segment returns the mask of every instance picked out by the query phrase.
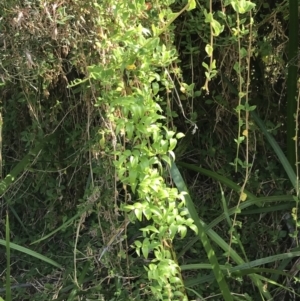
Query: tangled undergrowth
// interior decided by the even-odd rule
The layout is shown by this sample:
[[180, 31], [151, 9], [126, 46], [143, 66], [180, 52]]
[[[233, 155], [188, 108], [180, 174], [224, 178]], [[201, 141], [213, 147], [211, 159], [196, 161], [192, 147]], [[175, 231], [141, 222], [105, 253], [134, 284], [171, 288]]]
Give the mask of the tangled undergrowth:
[[146, 1], [142, 0], [126, 1], [23, 1], [13, 0], [0, 4], [1, 152], [1, 204], [1, 257], [0, 300], [123, 300], [279, 300], [299, 298], [298, 283], [298, 188], [297, 147], [291, 141], [297, 140], [297, 112], [290, 100], [297, 96], [298, 61], [297, 38], [287, 29], [288, 20], [298, 34], [298, 20], [290, 11], [295, 11], [288, 2], [258, 1]]

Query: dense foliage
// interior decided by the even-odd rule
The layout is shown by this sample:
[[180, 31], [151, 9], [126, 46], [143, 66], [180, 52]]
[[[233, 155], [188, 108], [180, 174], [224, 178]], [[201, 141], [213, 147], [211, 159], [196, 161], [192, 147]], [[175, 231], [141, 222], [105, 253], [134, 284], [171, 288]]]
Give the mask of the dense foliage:
[[300, 299], [298, 267], [300, 252], [298, 244], [298, 213], [299, 193], [298, 172], [299, 49], [298, 1], [236, 0], [211, 1], [142, 0], [34, 1], [13, 0], [0, 2], [0, 84], [1, 94], [0, 127], [1, 257], [0, 300], [173, 300], [296, 300]]

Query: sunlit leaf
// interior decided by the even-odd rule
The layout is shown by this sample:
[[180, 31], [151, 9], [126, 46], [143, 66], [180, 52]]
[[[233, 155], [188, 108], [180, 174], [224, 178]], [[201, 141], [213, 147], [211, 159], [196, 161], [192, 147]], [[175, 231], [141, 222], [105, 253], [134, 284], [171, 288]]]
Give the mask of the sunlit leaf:
[[247, 194], [243, 192], [240, 196], [241, 201], [245, 201], [247, 198]]
[[186, 235], [187, 231], [187, 227], [182, 225], [179, 225], [178, 227], [178, 231], [180, 235], [181, 238], [183, 239]]
[[142, 252], [142, 253], [145, 259], [147, 259], [149, 254], [149, 240], [147, 238], [145, 239], [144, 240], [141, 248]]
[[134, 211], [135, 215], [139, 221], [142, 221], [142, 217], [143, 209], [141, 208], [136, 208]]
[[196, 1], [194, 0], [188, 0], [189, 7], [188, 5], [187, 11], [188, 11], [192, 10], [196, 8]]

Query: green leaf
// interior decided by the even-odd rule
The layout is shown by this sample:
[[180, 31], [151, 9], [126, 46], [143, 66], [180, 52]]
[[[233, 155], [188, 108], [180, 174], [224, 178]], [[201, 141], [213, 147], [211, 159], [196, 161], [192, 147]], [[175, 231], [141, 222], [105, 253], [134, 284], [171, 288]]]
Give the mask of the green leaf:
[[170, 157], [166, 155], [162, 155], [161, 158], [162, 160], [166, 162], [169, 166], [171, 165], [171, 161]]
[[149, 247], [150, 243], [148, 238], [145, 238], [142, 245], [142, 253], [145, 259], [147, 259], [149, 254]]
[[211, 23], [213, 19], [213, 17], [212, 13], [207, 13], [207, 11], [205, 8], [204, 11], [203, 10], [205, 17], [205, 23]]
[[239, 52], [241, 60], [243, 58], [244, 58], [248, 56], [248, 50], [243, 47], [242, 46]]
[[[276, 203], [280, 201], [286, 201], [289, 206], [290, 209], [293, 204], [289, 203], [293, 200], [292, 196], [288, 195], [278, 195], [280, 196], [276, 196], [262, 197], [258, 198], [254, 196], [250, 196], [251, 199], [248, 200], [239, 205], [239, 207], [234, 207], [228, 210], [228, 215], [232, 215], [236, 213], [240, 213], [243, 214], [242, 210], [258, 203], [264, 204], [271, 203]], [[206, 226], [205, 231], [208, 231], [217, 225], [225, 219], [225, 213], [222, 213], [220, 216], [213, 220], [210, 224]], [[181, 257], [198, 239], [198, 237], [196, 237], [190, 241], [182, 250], [178, 255], [178, 257]], [[256, 213], [264, 212], [265, 208], [258, 208]], [[272, 205], [272, 206], [267, 208], [267, 209], [271, 208], [275, 208], [276, 207]], [[244, 212], [245, 215], [248, 212]], [[281, 206], [279, 209], [280, 210]]]
[[183, 239], [186, 235], [187, 231], [187, 227], [182, 225], [179, 225], [178, 227], [178, 231], [180, 235], [181, 239]]
[[152, 82], [154, 83], [151, 83], [153, 94], [154, 96], [158, 94], [160, 88], [158, 83], [156, 82]]
[[[29, 249], [10, 242], [10, 248], [28, 255], [40, 260], [41, 260], [49, 264], [61, 269], [63, 268], [60, 264], [47, 257]], [[6, 241], [0, 239], [0, 245], [6, 246]]]
[[[35, 244], [44, 240], [50, 237], [61, 230], [65, 229], [69, 226], [77, 219], [81, 217], [83, 213], [87, 211], [94, 205], [92, 204], [88, 204], [86, 208], [84, 210], [79, 212], [74, 216], [67, 221], [65, 222], [59, 227], [50, 233], [35, 241], [31, 243], [31, 245]], [[1, 245], [1, 241], [0, 239], [0, 243]]]
[[135, 216], [136, 216], [139, 221], [142, 221], [142, 217], [143, 209], [141, 208], [135, 208], [134, 211]]
[[210, 44], [208, 44], [205, 46], [205, 50], [209, 57], [211, 57], [213, 53], [213, 49]]
[[204, 62], [202, 62], [202, 66], [207, 70], [209, 70], [209, 66]]
[[[228, 292], [229, 290], [226, 282], [220, 274], [222, 273], [214, 253], [211, 253], [211, 248], [207, 236], [202, 234], [204, 233], [208, 235], [212, 241], [218, 245], [226, 252], [230, 251], [230, 258], [238, 264], [243, 264], [244, 262], [242, 258], [236, 253], [234, 249], [230, 246], [214, 231], [209, 227], [198, 217], [197, 212], [191, 199], [187, 191], [187, 189], [183, 179], [174, 162], [171, 168], [171, 175], [174, 182], [180, 192], [184, 191], [185, 193], [186, 204], [191, 216], [195, 223], [198, 229], [198, 235], [195, 239], [192, 244], [198, 239], [201, 239], [202, 243], [209, 243], [204, 245], [209, 260], [214, 268], [214, 277], [219, 276], [217, 279], [220, 288], [226, 291], [222, 291], [223, 295], [223, 298], [228, 297]], [[271, 295], [265, 288], [263, 283], [259, 280], [257, 275], [249, 275], [255, 285], [259, 288], [261, 294], [265, 295], [267, 299], [272, 299]], [[219, 178], [236, 188], [240, 187], [234, 183], [230, 181], [226, 178], [218, 175], [218, 179]], [[207, 170], [203, 170], [205, 174], [215, 176], [216, 173]], [[253, 204], [257, 203], [258, 198], [249, 193], [248, 197], [253, 196], [254, 199], [252, 203]], [[192, 165], [184, 163], [179, 164], [185, 165], [189, 165], [193, 168], [196, 167]], [[228, 210], [228, 214], [232, 214], [232, 208], [231, 210]], [[241, 208], [247, 201], [245, 203], [239, 204]]]
[[155, 249], [154, 254], [156, 259], [160, 261], [163, 259], [162, 252], [159, 250], [160, 251], [156, 250]]
[[214, 19], [212, 19], [211, 24], [211, 25], [213, 29], [213, 33], [215, 37], [216, 35], [216, 37], [220, 35], [223, 31], [224, 30], [224, 26], [219, 23], [219, 22]]
[[[253, 268], [257, 267], [258, 266], [262, 266], [269, 263], [275, 262], [289, 258], [293, 258], [298, 257], [300, 256], [300, 251], [293, 251], [295, 252], [291, 252], [280, 254], [274, 255], [249, 262], [233, 267], [226, 265], [222, 266], [221, 264], [220, 266], [221, 270], [225, 271], [229, 271], [230, 273], [237, 272], [246, 271], [248, 272], [244, 274], [250, 274], [249, 271], [254, 272], [252, 271], [260, 272], [265, 270], [266, 269], [262, 268], [254, 270]], [[182, 271], [189, 270], [208, 269], [212, 269], [212, 265], [210, 264], [188, 264], [186, 265], [181, 265], [180, 268]], [[272, 269], [267, 269], [269, 272], [276, 273], [276, 270]], [[277, 271], [281, 274], [287, 274], [288, 276], [288, 273], [284, 273], [283, 271]]]
[[[229, 179], [215, 172], [199, 167], [193, 164], [189, 164], [182, 162], [177, 162], [178, 165], [189, 169], [200, 173], [218, 181], [226, 185], [227, 187], [232, 189], [238, 193], [240, 193], [241, 189], [241, 187]], [[253, 195], [250, 191], [246, 190], [243, 191], [248, 195], [248, 198], [257, 199], [255, 195]]]
[[243, 14], [250, 11], [251, 10], [256, 6], [256, 4], [251, 2], [252, 1], [240, 0], [232, 0], [231, 3], [232, 6], [235, 11], [240, 14]]
[[198, 236], [198, 230], [197, 226], [193, 224], [193, 225], [188, 226], [192, 229], [190, 230], [193, 230]]
[[253, 111], [257, 108], [256, 107], [255, 105], [251, 106], [247, 103], [246, 102], [245, 106], [244, 106], [246, 111]]
[[169, 228], [169, 234], [171, 239], [173, 239], [177, 233], [178, 229], [178, 226], [175, 224], [171, 224]]
[[185, 135], [182, 133], [177, 133], [176, 135], [176, 139], [180, 139], [184, 137]]
[[137, 248], [141, 248], [142, 244], [141, 242], [136, 240], [134, 243], [135, 244]]
[[154, 215], [156, 217], [160, 219], [161, 217], [162, 219], [162, 214], [158, 207], [151, 207], [150, 209]]
[[148, 207], [146, 207], [143, 211], [143, 213], [147, 220], [150, 220], [152, 216], [152, 212], [150, 208]]
[[185, 195], [186, 205], [189, 211], [190, 215], [198, 229], [198, 235], [202, 243], [207, 254], [209, 260], [213, 267], [213, 271], [222, 294], [225, 301], [233, 301], [233, 299], [226, 281], [224, 275], [221, 270], [216, 256], [214, 250], [211, 245], [203, 226], [202, 222], [199, 218], [195, 207], [187, 191], [187, 189], [182, 177], [174, 162], [173, 161], [171, 168], [171, 175], [174, 182], [180, 192], [184, 190], [187, 194]]
[[169, 141], [170, 145], [169, 146], [169, 150], [174, 150], [177, 144], [177, 139], [171, 138]]
[[158, 229], [156, 228], [152, 225], [147, 225], [149, 226], [140, 229], [141, 231], [146, 232], [147, 232], [147, 233], [151, 231], [155, 233], [159, 233]]
[[[169, 157], [170, 159], [175, 160], [175, 153], [172, 151], [168, 151]], [[170, 167], [171, 163], [170, 161], [166, 162], [169, 164]]]
[[130, 169], [129, 171], [129, 175], [128, 180], [129, 178], [129, 183], [131, 186], [132, 191], [135, 192], [135, 191], [137, 184], [137, 177], [138, 173], [136, 169]]
[[126, 123], [126, 132], [128, 139], [132, 139], [134, 133], [135, 127], [134, 129], [134, 124], [130, 121]]
[[132, 205], [124, 205], [122, 208], [127, 211], [130, 211], [134, 209], [135, 207]]
[[185, 10], [189, 11], [192, 10], [196, 8], [196, 1], [194, 0], [188, 0], [188, 8]]

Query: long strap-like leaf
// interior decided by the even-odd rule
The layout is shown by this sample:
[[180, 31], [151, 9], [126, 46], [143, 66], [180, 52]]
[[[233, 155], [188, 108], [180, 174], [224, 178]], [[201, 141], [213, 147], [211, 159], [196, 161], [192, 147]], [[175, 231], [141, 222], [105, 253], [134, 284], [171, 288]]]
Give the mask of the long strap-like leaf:
[[212, 266], [213, 271], [223, 296], [224, 300], [228, 301], [233, 299], [226, 281], [224, 275], [221, 270], [216, 256], [214, 250], [211, 245], [203, 226], [199, 218], [195, 207], [187, 191], [187, 188], [185, 184], [179, 171], [174, 163], [172, 163], [171, 168], [171, 172], [172, 178], [177, 187], [180, 192], [186, 192], [187, 194], [185, 195], [186, 206], [188, 209], [190, 215], [198, 229], [198, 235], [202, 243], [207, 254], [209, 260]]
[[[209, 260], [212, 266], [214, 274], [221, 290], [224, 300], [233, 300], [231, 299], [226, 299], [225, 296], [229, 297], [228, 296], [229, 289], [219, 264], [215, 255], [214, 251], [211, 246], [208, 237], [209, 236], [211, 240], [222, 248], [226, 252], [230, 252], [231, 257], [236, 263], [240, 265], [245, 263], [241, 257], [214, 231], [205, 224], [199, 217], [197, 213], [196, 209], [190, 196], [184, 181], [175, 163], [173, 162], [170, 170], [172, 178], [178, 190], [186, 193], [185, 197], [186, 205], [191, 217], [198, 229], [198, 236], [202, 243], [204, 247], [207, 254]], [[262, 294], [269, 300], [271, 300], [271, 296], [269, 292], [265, 289], [263, 284], [254, 274], [250, 276], [253, 282], [259, 289]], [[230, 215], [230, 209], [229, 212]]]
[[[29, 249], [18, 245], [14, 243], [10, 242], [10, 249], [12, 249], [16, 250], [40, 260], [41, 260], [56, 267], [61, 269], [63, 268], [60, 264], [45, 256], [41, 254]], [[6, 241], [1, 239], [0, 240], [0, 245], [6, 246]]]

